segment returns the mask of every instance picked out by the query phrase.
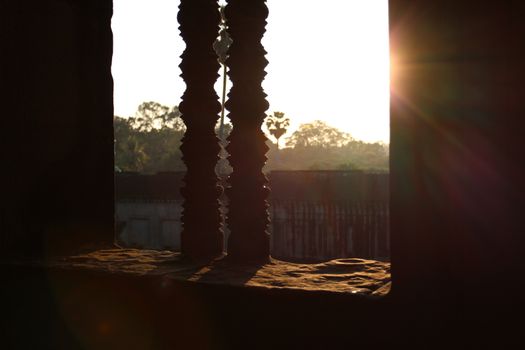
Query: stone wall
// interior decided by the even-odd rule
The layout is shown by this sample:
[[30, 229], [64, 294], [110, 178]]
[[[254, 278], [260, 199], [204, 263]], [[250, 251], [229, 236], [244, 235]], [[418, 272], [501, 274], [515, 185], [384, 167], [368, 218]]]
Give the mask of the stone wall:
[[136, 201], [129, 200], [116, 202], [116, 212], [117, 228], [116, 241], [119, 246], [125, 247], [180, 251], [182, 201]]
[[[269, 175], [271, 191], [269, 210], [271, 221], [268, 229], [271, 235], [271, 256], [285, 260], [318, 261], [346, 257], [356, 257], [382, 259], [389, 257], [390, 232], [389, 227], [388, 174], [370, 174], [354, 171], [276, 171]], [[117, 232], [116, 240], [119, 245], [138, 248], [180, 250], [180, 244], [182, 201], [179, 190], [183, 174], [174, 172], [149, 175], [126, 173], [117, 173], [116, 180], [117, 200], [116, 204]], [[225, 225], [225, 246], [229, 232]]]
[[360, 201], [328, 201], [320, 202], [291, 200], [287, 201], [274, 200], [270, 202], [271, 222], [272, 256], [286, 260], [291, 259], [301, 261], [318, 261], [337, 258], [352, 257], [379, 259], [387, 259], [389, 255], [390, 235], [388, 202]]

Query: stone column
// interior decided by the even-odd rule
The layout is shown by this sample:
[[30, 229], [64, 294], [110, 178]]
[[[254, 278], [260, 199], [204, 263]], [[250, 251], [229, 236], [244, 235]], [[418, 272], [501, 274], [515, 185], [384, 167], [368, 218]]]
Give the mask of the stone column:
[[193, 260], [208, 260], [223, 254], [223, 240], [218, 199], [223, 190], [218, 185], [215, 169], [220, 149], [218, 139], [214, 131], [221, 108], [214, 86], [218, 77], [219, 63], [215, 52], [212, 46], [218, 34], [220, 18], [218, 2], [214, 0], [182, 0], [178, 17], [181, 35], [187, 46], [182, 56], [181, 75], [187, 86], [179, 108], [187, 130], [183, 139], [181, 149], [187, 169], [181, 194], [184, 198], [182, 221], [181, 248], [183, 255]]
[[264, 0], [229, 0], [226, 9], [226, 17], [232, 42], [227, 63], [232, 86], [226, 106], [233, 126], [227, 149], [230, 155], [229, 159], [233, 172], [229, 179], [230, 188], [226, 191], [229, 198], [229, 212], [227, 220], [231, 233], [228, 242], [228, 256], [232, 261], [263, 263], [269, 260], [269, 235], [266, 230], [269, 222], [267, 197], [269, 193], [268, 180], [262, 172], [268, 149], [265, 143], [267, 139], [261, 129], [268, 107], [268, 103], [261, 84], [266, 74], [265, 69], [268, 62], [265, 58], [266, 52], [261, 43], [265, 28], [268, 11]]

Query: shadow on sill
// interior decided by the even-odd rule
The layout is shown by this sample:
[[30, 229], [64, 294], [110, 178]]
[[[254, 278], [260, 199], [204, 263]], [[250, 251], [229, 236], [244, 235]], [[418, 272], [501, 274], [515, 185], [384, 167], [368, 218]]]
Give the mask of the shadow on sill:
[[378, 261], [355, 258], [336, 259], [320, 263], [294, 263], [273, 259], [267, 264], [259, 266], [232, 264], [225, 259], [218, 259], [206, 265], [191, 263], [182, 259], [180, 253], [165, 251], [130, 249], [105, 249], [58, 259], [48, 262], [49, 267], [65, 269], [82, 269], [99, 271], [111, 274], [160, 276], [167, 279], [200, 283], [266, 288], [290, 289], [355, 294], [376, 297], [385, 296], [390, 290], [391, 283], [390, 276], [390, 263]]

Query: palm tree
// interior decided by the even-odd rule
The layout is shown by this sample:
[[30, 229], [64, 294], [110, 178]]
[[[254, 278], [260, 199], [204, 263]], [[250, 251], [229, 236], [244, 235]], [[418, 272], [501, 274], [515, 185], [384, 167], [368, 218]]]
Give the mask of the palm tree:
[[285, 116], [284, 112], [275, 111], [272, 115], [268, 115], [266, 119], [266, 126], [269, 132], [276, 140], [277, 145], [277, 149], [279, 149], [279, 140], [286, 132], [290, 122], [289, 118]]

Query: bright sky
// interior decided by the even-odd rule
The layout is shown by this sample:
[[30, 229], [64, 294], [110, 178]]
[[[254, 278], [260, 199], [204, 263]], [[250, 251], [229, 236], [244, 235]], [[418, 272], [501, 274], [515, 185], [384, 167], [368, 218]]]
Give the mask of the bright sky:
[[[389, 141], [389, 91], [388, 0], [267, 0], [270, 13], [266, 32], [263, 42], [269, 63], [266, 70], [268, 74], [263, 84], [271, 107], [267, 112], [282, 111], [292, 120], [290, 132], [300, 124], [320, 119], [365, 141]], [[156, 101], [166, 105], [177, 105], [186, 87], [180, 76], [179, 58], [185, 46], [179, 34], [176, 16], [180, 0], [114, 0], [114, 15], [112, 24], [114, 36], [113, 74], [115, 82], [115, 115], [130, 116], [134, 114], [139, 104], [145, 101]], [[220, 78], [216, 87], [220, 88]]]

